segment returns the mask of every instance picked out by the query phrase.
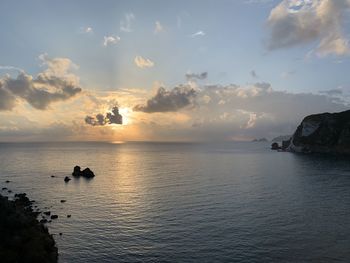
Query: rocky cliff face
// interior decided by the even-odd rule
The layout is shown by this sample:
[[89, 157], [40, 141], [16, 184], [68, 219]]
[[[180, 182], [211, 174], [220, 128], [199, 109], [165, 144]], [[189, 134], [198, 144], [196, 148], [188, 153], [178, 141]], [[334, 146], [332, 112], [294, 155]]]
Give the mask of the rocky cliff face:
[[337, 113], [325, 113], [312, 115], [305, 117], [301, 124], [299, 125], [291, 139], [287, 149], [288, 150], [296, 152], [334, 153], [345, 154], [350, 154], [350, 110]]

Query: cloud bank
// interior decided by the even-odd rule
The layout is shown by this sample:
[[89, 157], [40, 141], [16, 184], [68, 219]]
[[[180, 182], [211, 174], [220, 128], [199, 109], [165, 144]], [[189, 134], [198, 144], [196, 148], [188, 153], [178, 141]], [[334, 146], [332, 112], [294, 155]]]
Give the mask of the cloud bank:
[[79, 78], [70, 72], [71, 68], [78, 68], [72, 61], [67, 58], [57, 58], [51, 59], [45, 54], [39, 56], [39, 58], [47, 69], [40, 73], [34, 78], [30, 75], [22, 71], [18, 73], [18, 77], [14, 78], [7, 75], [0, 79], [0, 110], [12, 110], [15, 106], [18, 100], [22, 100], [27, 102], [33, 107], [40, 110], [44, 110], [48, 108], [51, 103], [68, 100], [81, 92], [81, 88], [79, 86]]
[[337, 55], [341, 56], [350, 54], [349, 41], [344, 34], [342, 28], [345, 16], [350, 9], [350, 0], [302, 0], [298, 1], [294, 0], [284, 0], [271, 10], [267, 23], [270, 30], [270, 37], [268, 41], [268, 48], [271, 50], [293, 46], [306, 43], [319, 42], [316, 51], [319, 56], [333, 55]]
[[135, 111], [140, 111], [148, 113], [161, 112], [174, 112], [191, 105], [193, 105], [196, 94], [195, 89], [187, 85], [182, 85], [177, 87], [176, 87], [171, 90], [166, 90], [165, 88], [161, 87], [157, 90], [156, 94], [145, 103], [147, 104], [141, 104], [137, 105], [132, 109]]

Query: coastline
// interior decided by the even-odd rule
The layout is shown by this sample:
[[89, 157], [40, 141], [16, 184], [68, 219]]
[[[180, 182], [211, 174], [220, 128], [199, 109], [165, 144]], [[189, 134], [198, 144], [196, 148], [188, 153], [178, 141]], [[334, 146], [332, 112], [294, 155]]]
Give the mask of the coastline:
[[32, 208], [33, 201], [30, 201], [26, 196], [26, 194], [16, 194], [14, 200], [10, 200], [6, 197], [0, 194], [0, 261], [5, 263], [16, 262], [45, 262], [50, 263], [57, 262], [58, 258], [58, 251], [52, 235], [48, 231], [47, 227], [45, 226], [36, 219], [39, 212], [34, 212]]

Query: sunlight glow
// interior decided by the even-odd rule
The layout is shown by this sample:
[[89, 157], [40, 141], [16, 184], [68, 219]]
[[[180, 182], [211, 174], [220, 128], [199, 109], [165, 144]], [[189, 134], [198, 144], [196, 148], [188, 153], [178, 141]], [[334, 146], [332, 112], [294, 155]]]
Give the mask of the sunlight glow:
[[119, 112], [123, 117], [123, 125], [127, 125], [131, 123], [131, 121], [129, 117], [131, 112], [131, 109], [127, 108], [121, 108], [120, 107]]

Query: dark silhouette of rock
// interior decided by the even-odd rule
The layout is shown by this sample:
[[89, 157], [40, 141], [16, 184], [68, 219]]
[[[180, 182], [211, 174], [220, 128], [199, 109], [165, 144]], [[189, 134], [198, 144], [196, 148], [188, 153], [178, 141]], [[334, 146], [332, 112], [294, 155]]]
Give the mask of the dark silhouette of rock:
[[2, 190], [7, 190], [7, 188], [5, 187], [3, 187]]
[[72, 176], [73, 175], [75, 177], [79, 177], [92, 178], [95, 176], [93, 172], [89, 169], [91, 168], [85, 168], [85, 169], [81, 171], [81, 167], [79, 166], [75, 166], [73, 170]]
[[46, 263], [57, 262], [58, 256], [57, 250], [54, 239], [49, 233], [47, 228], [37, 220], [37, 213], [33, 212], [30, 208], [31, 203], [24, 193], [15, 196], [14, 201], [9, 201], [7, 198], [0, 195], [0, 262], [41, 262]]
[[287, 139], [289, 140], [283, 140], [282, 143], [282, 147], [281, 147], [283, 151], [286, 151], [288, 148], [290, 144], [291, 140], [291, 138]]
[[60, 231], [59, 235], [62, 236], [62, 233]]
[[12, 190], [8, 190], [8, 193], [12, 193]]
[[67, 201], [65, 200], [60, 200], [61, 203], [65, 203]]
[[10, 183], [10, 181], [8, 180], [6, 180], [5, 183]]
[[40, 220], [40, 223], [44, 224], [48, 222], [47, 219], [44, 218]]
[[66, 183], [70, 181], [71, 180], [67, 175], [64, 179], [64, 180]]
[[46, 211], [42, 213], [46, 215], [46, 216], [50, 216], [51, 214], [51, 212], [50, 211]]
[[72, 216], [69, 214], [68, 213], [67, 218], [70, 218]]
[[305, 117], [301, 123], [297, 128], [288, 145], [287, 150], [295, 152], [310, 153], [321, 153], [344, 154], [350, 154], [350, 110], [337, 113], [325, 113], [312, 115]]
[[82, 172], [82, 176], [86, 178], [91, 178], [95, 176], [93, 172], [88, 168], [85, 168]]
[[81, 175], [82, 171], [81, 173], [81, 167], [79, 166], [75, 166], [73, 170], [73, 171], [72, 175], [76, 177], [82, 176]]
[[280, 150], [281, 148], [277, 142], [275, 142], [271, 144], [271, 149], [274, 150]]
[[57, 219], [58, 217], [58, 215], [51, 215], [51, 217], [49, 218], [53, 219]]
[[51, 178], [54, 178], [56, 176], [52, 175], [51, 174]]

